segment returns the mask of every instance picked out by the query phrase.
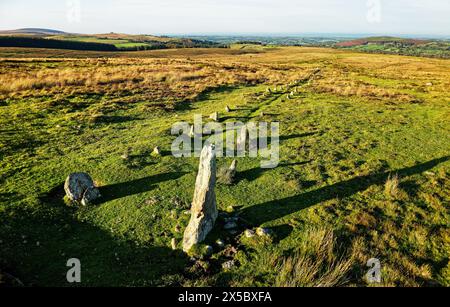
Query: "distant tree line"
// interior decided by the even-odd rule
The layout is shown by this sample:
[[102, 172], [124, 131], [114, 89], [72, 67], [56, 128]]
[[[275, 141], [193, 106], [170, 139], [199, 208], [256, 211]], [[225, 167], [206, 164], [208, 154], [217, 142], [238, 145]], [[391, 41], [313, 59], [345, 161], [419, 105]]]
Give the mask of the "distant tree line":
[[96, 43], [90, 42], [81, 42], [65, 40], [58, 40], [41, 38], [29, 37], [20, 37], [4, 36], [0, 36], [0, 47], [15, 47], [38, 48], [65, 49], [76, 50], [103, 51], [118, 51], [117, 47], [111, 44]]
[[239, 40], [241, 41], [237, 41], [236, 44], [244, 44], [259, 45], [264, 45], [263, 43], [259, 41], [245, 40]]
[[125, 47], [118, 47], [112, 44], [103, 43], [87, 42], [51, 39], [31, 37], [7, 36], [0, 36], [0, 47], [14, 47], [37, 48], [65, 49], [74, 50], [105, 51], [131, 51], [150, 50], [163, 49], [186, 48], [209, 48], [213, 47], [218, 48], [225, 48], [228, 46], [214, 42], [191, 39], [183, 39], [166, 42], [139, 40], [130, 40], [131, 43], [142, 43], [142, 45]]

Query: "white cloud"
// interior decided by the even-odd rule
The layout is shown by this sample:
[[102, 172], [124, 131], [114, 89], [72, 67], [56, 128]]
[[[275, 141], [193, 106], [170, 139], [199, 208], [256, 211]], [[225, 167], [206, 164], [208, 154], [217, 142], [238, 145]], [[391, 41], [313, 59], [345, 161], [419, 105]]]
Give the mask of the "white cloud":
[[82, 22], [78, 24], [68, 24], [66, 20], [65, 1], [49, 0], [34, 1], [18, 0], [0, 0], [0, 28], [9, 28], [37, 26], [44, 27], [52, 27], [69, 31], [93, 33], [98, 32], [160, 33], [225, 32], [297, 32], [326, 32], [367, 33], [371, 32], [384, 33], [450, 34], [450, 0], [382, 0], [381, 22], [374, 24], [367, 22], [367, 0], [203, 0], [112, 0], [81, 0]]

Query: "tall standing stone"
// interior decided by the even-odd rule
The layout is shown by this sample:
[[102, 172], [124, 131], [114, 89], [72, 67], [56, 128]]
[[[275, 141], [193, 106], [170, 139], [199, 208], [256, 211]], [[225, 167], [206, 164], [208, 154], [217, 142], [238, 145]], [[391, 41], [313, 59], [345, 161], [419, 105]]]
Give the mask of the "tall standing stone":
[[184, 233], [183, 242], [183, 250], [187, 253], [191, 248], [192, 246], [203, 241], [212, 229], [217, 218], [218, 214], [216, 203], [216, 198], [214, 189], [216, 180], [216, 158], [214, 145], [209, 145], [204, 147], [200, 155], [199, 170], [197, 175], [193, 200], [191, 210], [191, 219]]
[[237, 171], [237, 160], [233, 160], [231, 165], [229, 169], [233, 177], [234, 177]]

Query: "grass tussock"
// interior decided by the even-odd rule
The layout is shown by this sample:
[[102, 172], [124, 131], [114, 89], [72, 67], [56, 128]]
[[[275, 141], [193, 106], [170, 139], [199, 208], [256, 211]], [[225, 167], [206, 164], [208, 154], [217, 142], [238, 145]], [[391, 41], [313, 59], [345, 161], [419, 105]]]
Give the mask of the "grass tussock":
[[276, 279], [275, 286], [282, 287], [329, 287], [345, 285], [348, 280], [348, 274], [354, 261], [353, 255], [346, 255], [339, 251], [339, 245], [336, 241], [333, 231], [326, 229], [321, 229], [317, 230], [309, 230], [305, 237], [309, 241], [304, 241], [295, 253], [291, 256], [285, 257], [279, 260], [276, 269], [279, 273]]
[[399, 194], [399, 179], [398, 174], [394, 174], [396, 175], [389, 175], [389, 176], [386, 181], [384, 187], [384, 192], [387, 197], [390, 197], [394, 198], [398, 196]]
[[236, 171], [231, 169], [227, 167], [221, 167], [217, 172], [217, 182], [226, 185], [232, 185], [232, 184], [236, 183]]

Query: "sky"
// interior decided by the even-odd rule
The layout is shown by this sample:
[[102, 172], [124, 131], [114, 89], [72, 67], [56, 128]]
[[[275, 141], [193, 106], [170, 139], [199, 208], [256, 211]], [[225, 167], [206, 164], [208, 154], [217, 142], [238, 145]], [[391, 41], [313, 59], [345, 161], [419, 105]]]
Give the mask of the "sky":
[[435, 36], [450, 36], [450, 0], [146, 0], [62, 0], [42, 0], [38, 1], [24, 0], [0, 0], [0, 30], [23, 28], [49, 28], [75, 33], [105, 33], [110, 32], [136, 34], [279, 34], [325, 33], [358, 34], [362, 33], [379, 34], [393, 34]]

